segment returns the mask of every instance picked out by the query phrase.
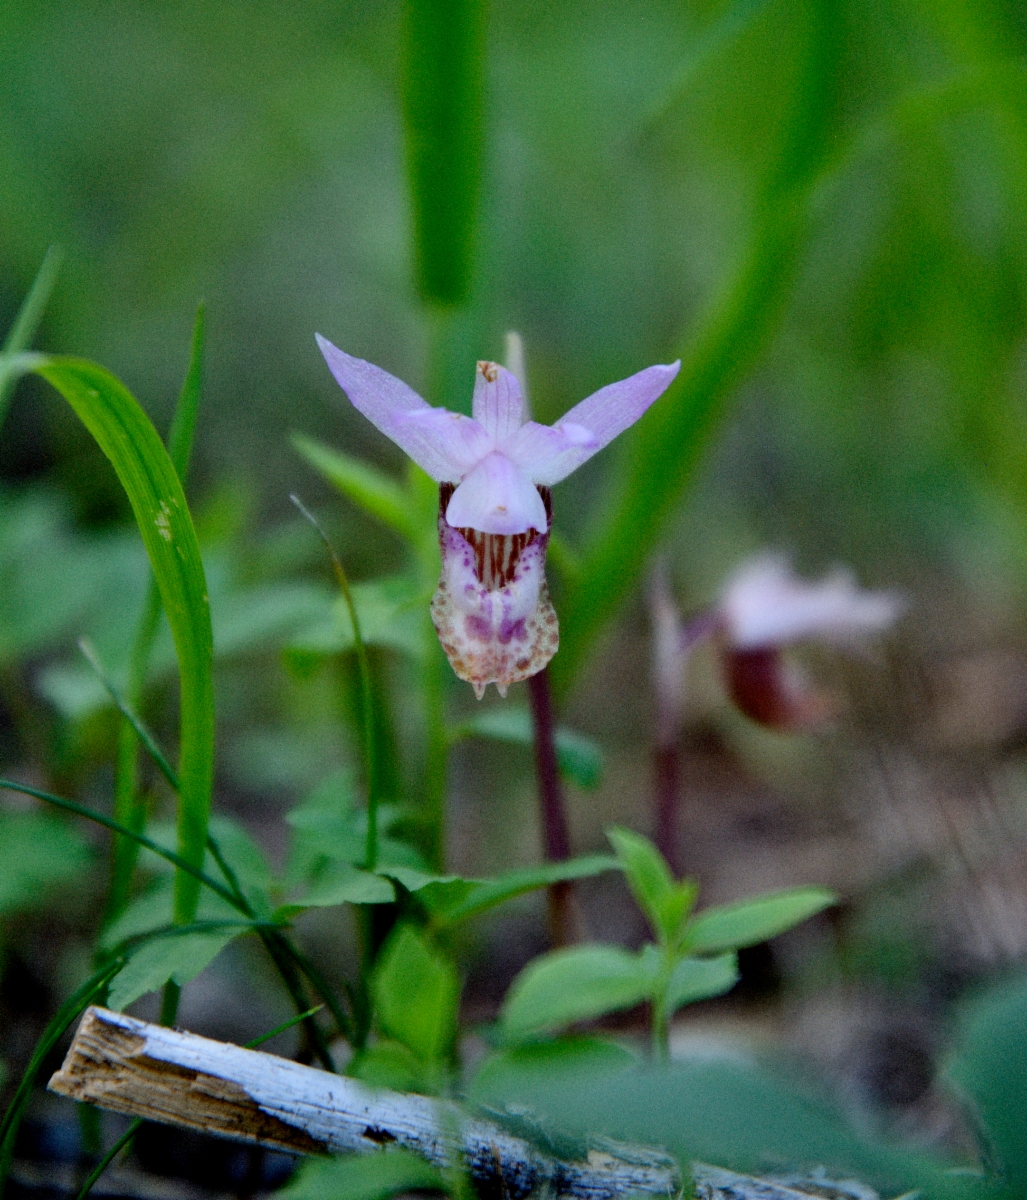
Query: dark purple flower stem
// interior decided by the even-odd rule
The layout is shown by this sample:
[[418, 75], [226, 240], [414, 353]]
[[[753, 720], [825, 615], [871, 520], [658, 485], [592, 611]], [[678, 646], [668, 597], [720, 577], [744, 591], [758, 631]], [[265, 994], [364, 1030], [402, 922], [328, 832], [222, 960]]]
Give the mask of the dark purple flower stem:
[[[546, 861], [562, 861], [571, 857], [570, 838], [563, 792], [559, 774], [555, 740], [555, 721], [548, 667], [527, 680], [534, 730], [534, 748], [542, 830]], [[548, 914], [551, 940], [555, 946], [565, 945], [573, 940], [573, 921], [570, 883], [562, 882], [551, 885], [548, 890]]]
[[677, 878], [682, 872], [678, 849], [678, 819], [680, 784], [680, 752], [676, 739], [666, 743], [657, 742], [654, 748], [654, 776], [655, 844]]
[[[661, 687], [660, 673], [655, 671], [656, 733], [653, 754], [653, 795], [655, 826], [655, 844], [668, 863], [674, 875], [680, 877], [685, 868], [680, 851], [679, 809], [681, 777], [680, 744], [684, 693]], [[719, 618], [715, 611], [704, 611], [695, 616], [681, 628], [673, 650], [673, 670], [680, 676], [694, 647], [699, 643], [714, 636], [718, 630]]]

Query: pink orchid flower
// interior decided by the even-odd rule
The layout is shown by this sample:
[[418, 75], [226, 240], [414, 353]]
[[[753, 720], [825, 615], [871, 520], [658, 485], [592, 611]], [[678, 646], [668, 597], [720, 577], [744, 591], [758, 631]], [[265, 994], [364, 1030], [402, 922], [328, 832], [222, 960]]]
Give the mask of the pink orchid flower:
[[832, 715], [833, 706], [827, 698], [812, 690], [796, 666], [784, 659], [783, 648], [808, 639], [851, 649], [890, 627], [906, 607], [905, 598], [893, 592], [873, 592], [860, 589], [851, 571], [838, 567], [817, 582], [807, 582], [796, 576], [787, 558], [776, 554], [761, 554], [743, 563], [725, 585], [717, 609], [717, 623], [721, 639], [726, 684], [736, 706], [753, 720], [778, 729], [807, 728]]
[[433, 622], [456, 674], [473, 685], [479, 699], [492, 681], [504, 696], [509, 685], [542, 671], [558, 648], [558, 623], [547, 593], [544, 570], [551, 518], [550, 489], [639, 419], [675, 378], [681, 363], [652, 366], [627, 379], [605, 387], [574, 407], [551, 427], [528, 420], [520, 383], [510, 371], [493, 362], [478, 362], [471, 417], [430, 406], [406, 384], [370, 363], [347, 355], [318, 334], [317, 341], [331, 371], [355, 407], [440, 485], [439, 534], [443, 572], [432, 605]]

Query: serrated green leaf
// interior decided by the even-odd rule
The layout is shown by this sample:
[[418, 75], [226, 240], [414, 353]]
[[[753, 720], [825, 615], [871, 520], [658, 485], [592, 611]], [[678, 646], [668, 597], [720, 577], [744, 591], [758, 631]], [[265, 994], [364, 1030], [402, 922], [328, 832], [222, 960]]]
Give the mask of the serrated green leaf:
[[767, 894], [732, 904], [705, 909], [696, 915], [687, 929], [683, 946], [692, 954], [705, 954], [751, 946], [782, 933], [838, 901], [835, 894], [820, 887], [800, 887]]
[[414, 519], [412, 503], [403, 486], [373, 466], [301, 434], [294, 434], [292, 438], [293, 447], [319, 474], [360, 508], [408, 541], [416, 542], [424, 535]]
[[359, 869], [347, 863], [337, 861], [328, 863], [322, 870], [310, 890], [276, 910], [275, 919], [287, 919], [308, 908], [334, 907], [343, 903], [364, 904], [391, 903], [395, 898], [395, 892], [390, 882], [382, 877]]
[[0, 816], [0, 913], [7, 913], [30, 905], [38, 906], [48, 892], [79, 877], [91, 861], [91, 853], [87, 844], [74, 827], [59, 819], [44, 813], [16, 813], [2, 812]]
[[247, 930], [239, 927], [212, 931], [194, 932], [155, 938], [137, 949], [111, 984], [107, 1004], [113, 1011], [122, 1011], [142, 995], [162, 988], [167, 982], [172, 981], [181, 986], [193, 979], [215, 958], [226, 945]]
[[731, 989], [739, 979], [736, 953], [730, 952], [709, 959], [688, 957], [681, 960], [676, 964], [665, 994], [668, 1017], [684, 1005], [723, 994]]
[[511, 1041], [523, 1040], [536, 1034], [633, 1006], [651, 997], [654, 978], [651, 960], [617, 946], [596, 944], [575, 946], [554, 951], [533, 960], [516, 978], [503, 1004], [500, 1021], [504, 1036]]
[[[555, 732], [558, 765], [561, 776], [583, 790], [594, 790], [602, 782], [603, 766], [602, 752], [594, 741], [561, 725]], [[533, 746], [534, 732], [531, 716], [527, 709], [509, 705], [504, 706], [474, 716], [452, 730], [450, 736], [455, 741], [468, 736], [483, 737], [518, 745]]]
[[558, 882], [588, 877], [618, 867], [618, 861], [610, 856], [594, 855], [510, 871], [493, 879], [480, 881], [454, 880], [444, 877], [423, 886], [418, 890], [418, 897], [430, 911], [434, 923], [439, 926], [451, 926], [528, 892]]
[[460, 986], [455, 966], [441, 951], [410, 925], [405, 923], [397, 926], [389, 936], [377, 959], [372, 985], [375, 1021], [381, 1032], [406, 1046], [423, 1064], [441, 1063], [449, 1054], [456, 1032]]
[[305, 1160], [280, 1195], [283, 1200], [386, 1200], [395, 1195], [412, 1191], [445, 1192], [446, 1186], [440, 1172], [424, 1159], [402, 1148], [391, 1147], [386, 1150], [370, 1155], [348, 1155], [335, 1158]]
[[[427, 598], [408, 576], [393, 576], [388, 578], [354, 584], [351, 589], [365, 645], [378, 645], [420, 659], [426, 651], [423, 611]], [[316, 619], [298, 631], [286, 649], [287, 660], [298, 659], [306, 671], [317, 660], [354, 650], [353, 629], [345, 602], [341, 597]]]
[[[41, 358], [33, 368], [65, 397], [110, 460], [128, 496], [150, 561], [172, 632], [179, 666], [180, 688], [180, 740], [178, 830], [179, 854], [197, 867], [203, 867], [212, 790], [214, 719], [212, 674], [213, 648], [207, 588], [195, 532], [178, 475], [153, 425], [133, 397], [113, 375], [91, 362], [68, 358]], [[176, 878], [176, 919], [189, 922], [196, 909], [200, 883], [182, 871]]]

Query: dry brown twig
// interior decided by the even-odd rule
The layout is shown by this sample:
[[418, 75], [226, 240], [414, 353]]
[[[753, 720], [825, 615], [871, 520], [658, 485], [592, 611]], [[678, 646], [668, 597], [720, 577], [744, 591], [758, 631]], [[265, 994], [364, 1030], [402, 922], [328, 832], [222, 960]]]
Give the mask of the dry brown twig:
[[[371, 1153], [390, 1143], [417, 1152], [441, 1168], [462, 1164], [480, 1192], [520, 1200], [534, 1194], [585, 1200], [609, 1200], [630, 1194], [672, 1197], [681, 1194], [681, 1178], [675, 1162], [659, 1149], [608, 1142], [599, 1143], [580, 1162], [562, 1159], [490, 1121], [471, 1115], [452, 1102], [372, 1088], [356, 1081], [264, 1053], [156, 1025], [93, 1006], [85, 1014], [63, 1064], [47, 1085], [53, 1092], [123, 1114], [299, 1154]], [[782, 1184], [695, 1164], [696, 1191], [706, 1200], [804, 1200], [812, 1193], [798, 1184]], [[861, 1189], [860, 1200], [871, 1194]]]

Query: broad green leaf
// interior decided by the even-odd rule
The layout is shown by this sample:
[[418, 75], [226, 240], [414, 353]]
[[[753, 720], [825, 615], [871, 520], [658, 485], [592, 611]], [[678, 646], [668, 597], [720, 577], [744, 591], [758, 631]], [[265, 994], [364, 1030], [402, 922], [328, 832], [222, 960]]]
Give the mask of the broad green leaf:
[[423, 1158], [402, 1148], [391, 1147], [378, 1153], [369, 1155], [347, 1155], [334, 1158], [304, 1160], [284, 1190], [279, 1193], [283, 1200], [387, 1200], [394, 1195], [410, 1192], [446, 1192], [446, 1186], [440, 1172]]
[[439, 877], [417, 889], [418, 897], [425, 905], [437, 927], [450, 926], [477, 915], [528, 892], [558, 882], [588, 877], [619, 867], [617, 860], [609, 856], [593, 855], [511, 871], [494, 879], [477, 881]]
[[[71, 405], [113, 465], [131, 503], [171, 627], [179, 666], [180, 696], [180, 733], [178, 847], [181, 856], [198, 867], [203, 864], [212, 790], [214, 720], [212, 678], [213, 647], [207, 589], [196, 536], [178, 475], [152, 423], [123, 385], [105, 369], [80, 359], [44, 358], [35, 368]], [[176, 920], [185, 923], [194, 915], [200, 883], [182, 872], [176, 878]]]
[[199, 931], [154, 938], [137, 949], [111, 984], [107, 1006], [116, 1011], [121, 1011], [142, 995], [162, 988], [167, 982], [172, 981], [181, 986], [193, 979], [214, 959], [227, 944], [243, 933], [246, 928], [230, 928], [208, 931]]
[[[173, 874], [169, 864], [165, 864], [169, 871], [153, 880], [147, 889], [132, 900], [102, 934], [100, 945], [106, 949], [112, 949], [128, 939], [169, 927], [173, 922]], [[239, 912], [224, 899], [205, 888], [201, 893], [196, 915], [198, 921], [231, 921], [239, 919]], [[207, 867], [218, 874], [216, 866], [208, 858]]]
[[834, 893], [820, 887], [800, 887], [767, 894], [732, 904], [705, 909], [697, 914], [687, 929], [683, 945], [691, 954], [706, 954], [751, 946], [782, 933], [836, 902], [837, 898]]
[[276, 919], [286, 919], [308, 908], [334, 907], [343, 903], [364, 904], [391, 903], [395, 898], [394, 889], [389, 881], [377, 875], [364, 871], [344, 862], [329, 862], [319, 874], [310, 890], [276, 910]]
[[856, 1127], [814, 1090], [806, 1091], [787, 1073], [706, 1058], [676, 1063], [662, 1070], [643, 1066], [602, 1077], [595, 1086], [583, 1086], [580, 1078], [541, 1073], [501, 1073], [475, 1089], [475, 1100], [494, 1109], [530, 1110], [538, 1120], [568, 1136], [606, 1136], [625, 1142], [665, 1146], [679, 1161], [710, 1163], [748, 1174], [765, 1174], [769, 1163], [793, 1172], [823, 1171], [830, 1179], [858, 1179], [886, 1197], [917, 1190], [921, 1200], [1011, 1200], [1017, 1193], [988, 1186], [974, 1163], [908, 1151]]
[[[210, 835], [215, 841], [220, 852], [234, 873], [245, 895], [253, 904], [258, 896], [265, 898], [275, 885], [268, 860], [262, 848], [238, 821], [222, 815], [215, 815], [210, 821]], [[210, 875], [220, 878], [222, 873], [208, 850], [205, 868]]]
[[529, 963], [514, 981], [503, 1004], [500, 1020], [502, 1031], [508, 1040], [517, 1041], [579, 1021], [595, 1018], [610, 1012], [631, 1007], [651, 997], [654, 978], [650, 960], [619, 947], [595, 944], [570, 947], [547, 953]]
[[[344, 769], [321, 782], [304, 802], [288, 812], [285, 819], [295, 830], [291, 843], [287, 876], [291, 882], [298, 884], [306, 880], [329, 859], [359, 865], [365, 861], [367, 810], [356, 808], [355, 777], [351, 771]], [[416, 874], [425, 866], [421, 856], [413, 847], [390, 835], [391, 827], [407, 816], [407, 810], [395, 805], [380, 805], [378, 814], [379, 836], [379, 870], [388, 875], [393, 867], [410, 869]]]
[[422, 1092], [431, 1086], [431, 1072], [426, 1072], [425, 1065], [408, 1047], [393, 1039], [380, 1039], [357, 1053], [346, 1067], [346, 1074], [375, 1086], [402, 1092]]
[[401, 923], [391, 933], [378, 957], [372, 983], [375, 1020], [380, 1032], [408, 1047], [417, 1058], [426, 1064], [439, 1063], [448, 1057], [455, 1036], [460, 987], [455, 967], [445, 955], [409, 924]]
[[737, 956], [733, 952], [719, 955], [710, 959], [686, 957], [676, 964], [666, 991], [666, 1007], [668, 1015], [672, 1015], [676, 1010], [684, 1005], [723, 994], [732, 988], [739, 979]]
[[[12, 662], [51, 648], [59, 639], [76, 630], [105, 603], [112, 580], [120, 575], [121, 560], [112, 561], [113, 546], [111, 537], [85, 537], [75, 532], [67, 499], [40, 487], [18, 492], [0, 489], [0, 663]], [[89, 686], [100, 687], [90, 675]]]
[[89, 847], [74, 827], [64, 821], [44, 813], [20, 813], [0, 812], [0, 914], [30, 906], [38, 906], [48, 892], [81, 876], [92, 858]]
[[1027, 981], [1022, 974], [973, 998], [961, 1011], [955, 1048], [945, 1069], [945, 1075], [971, 1103], [974, 1123], [982, 1125], [987, 1145], [998, 1161], [995, 1165], [1006, 1177], [1015, 1195], [1027, 1193], [1027, 1129], [1023, 1117], [1027, 1096]]
[[422, 530], [418, 527], [410, 498], [401, 484], [370, 465], [302, 434], [295, 434], [292, 438], [293, 447], [319, 474], [362, 509], [408, 541], [417, 542], [422, 535]]
[[[556, 729], [555, 738], [559, 771], [564, 778], [583, 790], [594, 790], [602, 781], [603, 765], [602, 752], [593, 740], [561, 726]], [[531, 716], [528, 710], [510, 705], [505, 705], [473, 717], [457, 726], [450, 735], [454, 741], [467, 736], [477, 736], [520, 745], [531, 746], [535, 740]]]
[[623, 827], [613, 826], [605, 832], [614, 848], [634, 897], [660, 939], [666, 943], [673, 938], [677, 928], [676, 922], [668, 928], [668, 903], [675, 893], [675, 881], [665, 859], [649, 839]]
[[461, 885], [459, 889], [462, 895], [467, 889], [475, 887], [481, 881], [465, 879], [455, 875], [436, 875], [408, 867], [388, 865], [377, 868], [379, 873], [397, 881], [408, 891], [416, 893], [432, 885]]
[[596, 1086], [596, 1081], [638, 1065], [636, 1056], [623, 1047], [613, 1042], [591, 1037], [562, 1037], [550, 1041], [536, 1042], [500, 1050], [488, 1056], [475, 1073], [469, 1087], [470, 1098], [475, 1101], [478, 1097], [529, 1085], [542, 1077], [551, 1082], [559, 1079], [568, 1083], [576, 1082], [582, 1086]]

